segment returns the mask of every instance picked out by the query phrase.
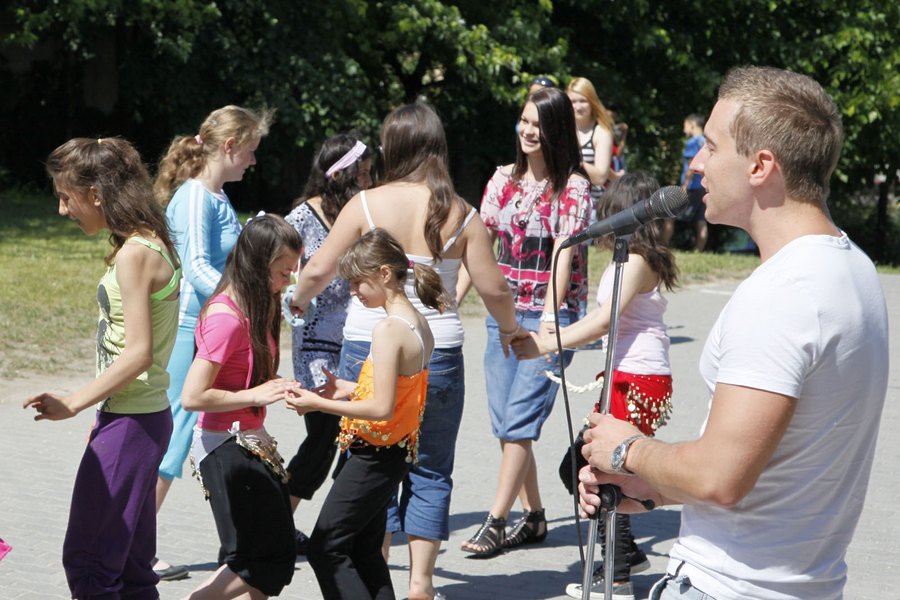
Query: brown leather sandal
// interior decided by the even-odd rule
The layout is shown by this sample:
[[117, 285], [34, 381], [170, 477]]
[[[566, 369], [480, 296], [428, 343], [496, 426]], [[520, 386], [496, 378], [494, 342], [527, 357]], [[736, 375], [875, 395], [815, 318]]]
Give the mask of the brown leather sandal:
[[467, 541], [468, 546], [464, 544], [461, 548], [464, 552], [468, 552], [472, 554], [474, 558], [487, 558], [495, 555], [503, 549], [506, 541], [506, 518], [496, 518], [489, 513], [480, 527], [476, 534]]
[[548, 532], [548, 528], [544, 509], [528, 512], [514, 522], [509, 530], [506, 534], [505, 547], [510, 548], [526, 544], [537, 543], [544, 541]]

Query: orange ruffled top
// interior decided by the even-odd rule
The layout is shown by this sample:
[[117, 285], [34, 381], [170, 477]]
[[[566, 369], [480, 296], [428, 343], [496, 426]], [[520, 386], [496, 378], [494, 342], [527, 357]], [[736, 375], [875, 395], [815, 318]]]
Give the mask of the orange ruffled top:
[[[427, 393], [428, 369], [424, 369], [412, 376], [398, 376], [395, 410], [391, 419], [384, 421], [373, 421], [343, 417], [337, 442], [342, 451], [346, 451], [354, 442], [383, 447], [397, 445], [407, 448], [407, 462], [417, 462], [419, 428], [423, 417]], [[362, 366], [356, 388], [349, 401], [363, 401], [371, 399], [374, 395], [373, 364], [370, 356]]]

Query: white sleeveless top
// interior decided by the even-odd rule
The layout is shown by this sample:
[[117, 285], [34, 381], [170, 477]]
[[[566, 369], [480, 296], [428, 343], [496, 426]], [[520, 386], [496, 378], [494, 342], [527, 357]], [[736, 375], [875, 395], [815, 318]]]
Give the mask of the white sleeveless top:
[[[445, 309], [443, 313], [423, 305], [415, 292], [415, 279], [409, 274], [405, 286], [405, 293], [413, 305], [426, 319], [432, 332], [436, 348], [455, 348], [463, 345], [464, 332], [455, 303]], [[355, 296], [350, 303], [343, 331], [344, 338], [351, 341], [371, 342], [373, 329], [378, 322], [386, 317], [385, 311], [380, 308], [375, 309], [364, 307]], [[436, 262], [431, 256], [422, 256], [407, 254], [408, 260], [431, 267], [440, 276], [442, 283], [450, 298], [454, 298], [458, 278], [458, 274], [462, 260], [458, 258], [442, 258]], [[441, 251], [441, 256], [449, 250], [477, 212], [472, 208], [458, 229], [447, 241]], [[361, 191], [361, 201], [370, 230], [375, 228], [368, 206], [365, 191]]]
[[[671, 375], [669, 356], [670, 340], [668, 336], [664, 316], [668, 301], [661, 293], [658, 284], [651, 292], [636, 294], [621, 313], [618, 327], [613, 368], [630, 374], [653, 375]], [[612, 262], [604, 272], [598, 287], [597, 302], [599, 306], [611, 295], [614, 285], [615, 268]], [[603, 342], [609, 339], [606, 335]]]

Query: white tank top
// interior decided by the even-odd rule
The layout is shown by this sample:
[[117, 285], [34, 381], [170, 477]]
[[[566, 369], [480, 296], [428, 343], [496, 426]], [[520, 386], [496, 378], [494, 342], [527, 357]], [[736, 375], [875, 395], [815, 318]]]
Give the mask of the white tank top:
[[[650, 293], [637, 293], [620, 315], [613, 368], [632, 374], [655, 375], [672, 375], [669, 360], [669, 348], [670, 342], [667, 332], [667, 327], [663, 319], [668, 300], [660, 293], [658, 284]], [[614, 267], [611, 263], [603, 273], [598, 289], [597, 302], [599, 306], [612, 293], [614, 282]], [[609, 336], [604, 336], [605, 343]]]
[[[407, 276], [405, 287], [405, 293], [413, 305], [426, 319], [432, 332], [436, 348], [455, 348], [463, 345], [464, 333], [458, 312], [458, 308], [455, 304], [446, 308], [443, 313], [423, 305], [415, 292], [414, 277]], [[365, 307], [354, 297], [350, 302], [343, 332], [344, 338], [351, 341], [371, 342], [373, 329], [378, 322], [387, 316], [382, 308], [374, 309]], [[436, 261], [430, 256], [422, 256], [407, 254], [408, 260], [433, 268], [439, 276], [445, 289], [451, 298], [455, 296], [459, 270], [463, 260], [459, 258], [442, 258]], [[477, 212], [472, 208], [456, 232], [447, 240], [441, 251], [441, 256], [449, 250]], [[375, 228], [368, 206], [365, 191], [361, 191], [361, 202], [370, 230]]]

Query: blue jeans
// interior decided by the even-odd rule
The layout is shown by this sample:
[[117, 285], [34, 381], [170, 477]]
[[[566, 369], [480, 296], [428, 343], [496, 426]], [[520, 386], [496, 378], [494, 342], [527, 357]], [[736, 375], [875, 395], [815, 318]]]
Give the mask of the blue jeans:
[[[434, 349], [429, 366], [428, 388], [424, 416], [420, 428], [418, 464], [413, 466], [403, 481], [399, 498], [395, 498], [388, 510], [387, 532], [403, 531], [409, 535], [430, 539], [449, 540], [449, 517], [450, 499], [453, 485], [452, 474], [455, 456], [455, 447], [461, 421], [465, 394], [464, 366], [462, 347]], [[369, 353], [370, 343], [344, 340], [341, 353], [340, 378], [356, 381], [362, 364]]]
[[650, 591], [648, 600], [716, 600], [713, 596], [707, 594], [692, 586], [689, 578], [685, 575], [679, 575], [680, 566], [674, 574], [667, 574], [660, 580], [654, 584]]
[[[546, 370], [559, 377], [559, 361], [556, 353], [543, 357], [519, 361], [510, 353], [509, 357], [504, 356], [499, 338], [499, 329], [497, 323], [490, 315], [487, 319], [487, 340], [484, 359], [484, 368], [490, 416], [494, 436], [503, 441], [539, 440], [542, 426], [551, 413], [559, 386], [545, 375]], [[540, 311], [517, 311], [517, 319], [523, 328], [536, 331], [540, 324]], [[572, 311], [562, 310], [559, 316], [560, 326], [565, 326], [578, 319]], [[563, 353], [564, 364], [568, 367], [574, 355], [573, 351], [566, 349]]]

